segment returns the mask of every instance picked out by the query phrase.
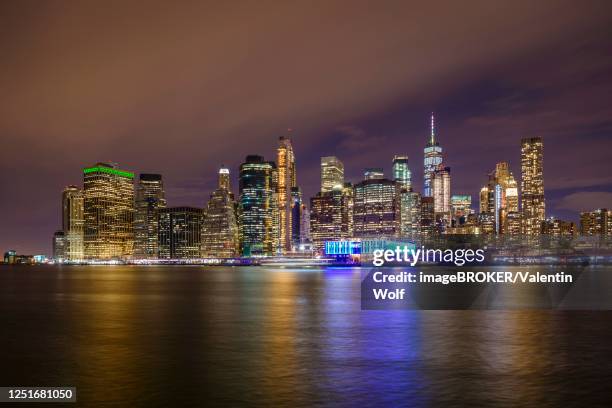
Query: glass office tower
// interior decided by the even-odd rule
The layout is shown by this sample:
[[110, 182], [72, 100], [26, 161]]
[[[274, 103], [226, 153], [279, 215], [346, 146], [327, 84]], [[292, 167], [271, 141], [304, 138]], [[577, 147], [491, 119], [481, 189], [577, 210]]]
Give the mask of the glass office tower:
[[264, 161], [263, 156], [249, 155], [240, 167], [239, 184], [239, 233], [241, 245], [241, 253], [246, 256], [257, 255], [272, 255], [276, 253], [276, 245], [278, 241], [278, 203], [276, 194], [278, 175], [275, 162]]

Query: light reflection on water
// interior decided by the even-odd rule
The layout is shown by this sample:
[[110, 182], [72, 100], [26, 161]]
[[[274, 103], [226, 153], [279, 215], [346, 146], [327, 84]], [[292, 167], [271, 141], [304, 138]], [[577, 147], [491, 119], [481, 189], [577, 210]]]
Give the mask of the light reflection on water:
[[393, 404], [424, 406], [443, 404], [560, 405], [580, 397], [582, 406], [603, 402], [608, 395], [607, 384], [612, 375], [612, 314], [608, 312], [513, 311], [360, 311], [360, 269], [327, 268], [328, 270], [159, 266], [40, 267], [0, 268], [0, 321], [5, 333], [1, 338], [2, 385], [77, 385], [79, 402], [185, 405], [218, 404], [241, 405], [335, 405], [344, 406]]

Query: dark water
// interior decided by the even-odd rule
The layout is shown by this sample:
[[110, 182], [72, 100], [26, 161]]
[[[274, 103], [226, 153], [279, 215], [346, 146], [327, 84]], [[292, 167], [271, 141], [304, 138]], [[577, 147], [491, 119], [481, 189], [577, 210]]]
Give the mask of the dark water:
[[347, 269], [290, 269], [238, 268], [99, 266], [77, 267], [4, 267], [0, 267], [1, 386], [77, 386], [79, 405], [110, 404], [148, 406], [256, 405], [277, 406], [354, 406], [409, 405], [590, 406], [606, 404], [611, 398], [612, 362], [612, 312], [575, 311], [360, 311], [360, 271]]

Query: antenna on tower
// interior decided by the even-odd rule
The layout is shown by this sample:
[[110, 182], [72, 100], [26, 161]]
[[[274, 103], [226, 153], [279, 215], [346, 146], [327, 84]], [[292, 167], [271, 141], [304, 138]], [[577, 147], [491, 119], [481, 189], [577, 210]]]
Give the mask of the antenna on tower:
[[430, 141], [431, 145], [434, 145], [435, 141], [435, 123], [434, 112], [432, 112], [431, 115], [431, 132]]

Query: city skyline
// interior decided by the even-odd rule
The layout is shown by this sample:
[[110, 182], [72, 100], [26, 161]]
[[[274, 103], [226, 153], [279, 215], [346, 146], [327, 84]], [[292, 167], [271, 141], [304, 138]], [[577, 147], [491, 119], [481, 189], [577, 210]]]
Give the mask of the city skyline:
[[[499, 229], [499, 223], [505, 224], [505, 221], [500, 221], [497, 211], [495, 210], [496, 206], [492, 201], [497, 201], [497, 191], [492, 190], [487, 194], [491, 196], [484, 199], [482, 195], [486, 186], [479, 191], [475, 192], [456, 192], [448, 187], [440, 187], [436, 185], [442, 180], [438, 174], [446, 175], [450, 174], [450, 168], [444, 166], [447, 162], [446, 158], [441, 149], [439, 152], [440, 158], [435, 166], [431, 176], [426, 175], [426, 170], [423, 174], [422, 187], [426, 189], [428, 177], [432, 177], [430, 185], [435, 214], [446, 214], [451, 217], [451, 205], [450, 201], [451, 197], [464, 197], [462, 194], [467, 194], [465, 197], [476, 197], [480, 196], [478, 200], [472, 200], [469, 208], [472, 213], [483, 214], [483, 202], [486, 209], [485, 212], [495, 216], [495, 230], [497, 234], [501, 233]], [[56, 231], [53, 236], [52, 245], [57, 245], [58, 234], [62, 233], [61, 237], [65, 237], [66, 241], [61, 244], [66, 252], [70, 251], [69, 234], [66, 228], [66, 204], [67, 206], [66, 196], [67, 192], [74, 191], [80, 194], [87, 196], [86, 181], [88, 177], [100, 175], [106, 178], [121, 180], [130, 180], [133, 186], [132, 194], [132, 209], [138, 208], [139, 202], [138, 198], [133, 196], [134, 194], [138, 195], [138, 192], [144, 180], [151, 178], [161, 182], [162, 174], [156, 174], [140, 173], [137, 171], [129, 170], [123, 170], [116, 168], [117, 163], [111, 162], [108, 165], [102, 162], [98, 162], [93, 167], [89, 166], [82, 168], [84, 179], [83, 187], [76, 186], [72, 184], [65, 187], [62, 193], [62, 205], [63, 207], [60, 222], [62, 229]], [[346, 183], [359, 191], [359, 187], [364, 181], [382, 179], [381, 182], [389, 182], [390, 192], [395, 189], [395, 183], [403, 191], [413, 192], [422, 197], [426, 197], [422, 192], [410, 187], [412, 180], [408, 184], [408, 190], [406, 190], [406, 185], [403, 177], [410, 179], [411, 167], [411, 163], [408, 156], [395, 155], [392, 162], [389, 175], [384, 167], [372, 167], [363, 169], [363, 176], [361, 180], [345, 180]], [[532, 176], [532, 171], [539, 171], [539, 179], [543, 180], [542, 175], [543, 171], [542, 166], [543, 162], [542, 145], [542, 139], [537, 137], [529, 137], [520, 139], [521, 163], [521, 167], [520, 172], [521, 176], [525, 175], [525, 179], [521, 178], [522, 182], [531, 180]], [[279, 169], [278, 163], [273, 160], [265, 163], [270, 163], [275, 172], [270, 181], [274, 180], [275, 185], [271, 187], [277, 194], [270, 197], [273, 207], [278, 208], [277, 212], [275, 216], [279, 218], [275, 227], [275, 234], [278, 234], [277, 240], [272, 247], [278, 248], [278, 250], [283, 252], [291, 250], [291, 246], [286, 249], [283, 237], [281, 216], [284, 206], [285, 199], [280, 197], [283, 190], [288, 192], [288, 188], [280, 185], [281, 181]], [[290, 168], [284, 177], [290, 185], [300, 191], [300, 186], [296, 183], [297, 163], [294, 158], [294, 153], [291, 146], [292, 142], [290, 138], [285, 136], [279, 136], [278, 160], [282, 163], [286, 163], [289, 154], [290, 160]], [[232, 184], [233, 180], [232, 172], [223, 164], [219, 167], [218, 174], [218, 183], [217, 187], [229, 192], [230, 196], [233, 196]], [[201, 212], [211, 205], [214, 201], [214, 196], [217, 190], [212, 190], [209, 201], [203, 206], [168, 205], [168, 210], [173, 211], [177, 210], [182, 211], [186, 209]], [[434, 114], [432, 111], [431, 118], [431, 132], [425, 145], [423, 155], [426, 164], [425, 169], [427, 169], [428, 158], [432, 156], [428, 147], [440, 145], [436, 139], [434, 143]], [[488, 175], [490, 181], [493, 176], [495, 185], [500, 176], [500, 171], [505, 174], [513, 180], [511, 171], [509, 174], [509, 163], [502, 161], [496, 164], [496, 170]], [[324, 175], [328, 166], [327, 160], [331, 159], [340, 160], [333, 156], [322, 156], [320, 167], [321, 183], [319, 188], [321, 192], [328, 191], [325, 186]], [[544, 229], [547, 226], [539, 224], [545, 220], [543, 219], [556, 218], [547, 214], [542, 210], [536, 229], [539, 232], [532, 232], [539, 234], [540, 229]], [[538, 147], [538, 156], [532, 156], [531, 151], [525, 151], [525, 143], [537, 143]], [[523, 201], [520, 214], [523, 214], [523, 208], [527, 208], [524, 201], [528, 196], [521, 193], [525, 186], [518, 190], [521, 191], [520, 196]], [[403, 230], [403, 226], [396, 224], [391, 235], [398, 234]], [[520, 229], [522, 234], [531, 234], [528, 227], [524, 226]], [[390, 205], [395, 206], [396, 195], [388, 200]], [[585, 208], [584, 211], [593, 211], [599, 208], [606, 207], [603, 205], [589, 209]], [[390, 211], [399, 213], [405, 211], [398, 208], [395, 210], [390, 207]], [[164, 207], [166, 202], [163, 198], [164, 190], [161, 186], [162, 201]], [[344, 167], [341, 159], [338, 164], [342, 169], [342, 173], [344, 173]], [[517, 211], [518, 205], [518, 197], [516, 197], [515, 209], [510, 211]], [[363, 236], [372, 236], [376, 235], [373, 229], [371, 233], [367, 233]], [[530, 166], [540, 166], [538, 170], [531, 170]], [[138, 245], [137, 232], [133, 244]], [[200, 250], [200, 240], [198, 235], [198, 241], [196, 245]], [[87, 245], [87, 232], [85, 236], [84, 244]], [[250, 157], [259, 157], [250, 155], [246, 159], [248, 164]], [[85, 206], [85, 218], [87, 218], [87, 206]], [[443, 193], [441, 188], [444, 188], [444, 194], [439, 197], [436, 196]], [[541, 200], [545, 200], [545, 195], [541, 194]], [[514, 185], [514, 190], [517, 190], [515, 181], [513, 181]], [[138, 211], [137, 209], [133, 216], [137, 217]], [[136, 180], [136, 174], [139, 174], [139, 181]], [[345, 235], [340, 235], [335, 238], [343, 238]], [[311, 198], [313, 199], [318, 196], [319, 192]], [[390, 236], [387, 232], [381, 236]], [[505, 192], [502, 200], [506, 200]], [[204, 254], [206, 251], [203, 246], [202, 248]], [[162, 219], [160, 218], [160, 229], [161, 227]], [[202, 229], [198, 223], [198, 230]], [[450, 226], [450, 217], [447, 222]], [[527, 165], [525, 160], [530, 160]], [[240, 199], [235, 204], [239, 205]], [[306, 207], [311, 212], [312, 208]], [[96, 197], [100, 193], [94, 193]], [[582, 214], [578, 214], [580, 220]], [[503, 181], [504, 190], [506, 187]], [[365, 232], [367, 228], [361, 230]], [[345, 236], [350, 238], [350, 234]], [[306, 198], [305, 202], [310, 201]], [[287, 154], [287, 145], [289, 150]], [[160, 249], [160, 258], [162, 252]], [[76, 257], [75, 259], [84, 259]], [[537, 161], [533, 160], [537, 157]], [[240, 178], [239, 174], [236, 178]], [[245, 165], [244, 162], [241, 167]], [[240, 251], [235, 254], [238, 255]], [[207, 256], [214, 256], [210, 254]]]
[[[229, 21], [227, 37], [212, 41], [205, 23], [209, 8], [195, 5], [170, 18], [163, 8], [151, 6], [143, 15], [139, 7], [101, 12], [80, 4], [66, 9], [70, 25], [43, 6], [6, 5], [3, 14], [7, 34], [0, 40], [8, 51], [7, 63], [0, 80], [7, 93], [0, 105], [0, 133], [3, 139], [0, 185], [11, 198], [0, 203], [2, 231], [0, 246], [24, 253], [51, 252], [49, 238], [60, 226], [62, 188], [79, 182], [74, 171], [97, 161], [113, 160], [132, 171], [163, 174], [169, 204], [203, 208], [216, 185], [216, 172], [221, 164], [229, 166], [236, 195], [238, 167], [247, 154], [259, 154], [269, 159], [276, 158], [277, 139], [290, 127], [303, 198], [313, 197], [320, 184], [319, 163], [321, 156], [336, 156], [344, 163], [346, 181], [359, 182], [365, 167], [382, 167], [390, 178], [392, 157], [408, 154], [414, 189], [422, 192], [422, 153], [429, 130], [429, 112], [436, 111], [436, 138], [444, 148], [445, 164], [452, 168], [452, 194], [472, 194], [472, 208], [488, 172], [500, 161], [507, 161], [517, 179], [520, 175], [520, 152], [516, 143], [522, 138], [542, 136], [546, 142], [544, 166], [547, 215], [578, 221], [579, 211], [612, 206], [612, 177], [610, 169], [612, 114], [608, 95], [612, 92], [610, 17], [604, 2], [578, 8], [564, 2], [542, 2], [528, 7], [504, 5], [503, 13], [485, 2], [467, 15], [453, 5], [444, 10], [397, 5], [375, 16], [361, 3], [348, 8], [330, 2], [325, 13], [348, 24], [334, 28], [320, 21], [316, 8], [275, 4], [276, 13], [266, 13], [255, 25], [256, 39], [239, 28], [252, 12], [249, 7], [215, 10]], [[150, 22], [167, 21], [173, 36], [162, 30], [151, 30]], [[35, 27], [43, 27], [50, 41], [41, 43], [34, 35]], [[109, 33], [124, 39], [118, 47], [108, 48]], [[308, 30], [281, 30], [285, 20]], [[435, 28], [417, 16], [437, 15]], [[111, 19], [131, 22], [109, 29], [106, 23]], [[485, 31], [490, 45], [478, 40]], [[355, 24], [372, 30], [351, 30]], [[288, 44], [306, 44], [297, 50]]]
[[[310, 210], [304, 203], [300, 188], [297, 184], [297, 170], [290, 138], [279, 137], [278, 160], [281, 165], [257, 155], [248, 155], [240, 166], [238, 202], [233, 199], [230, 170], [223, 165], [218, 170], [218, 189], [213, 192], [205, 208], [189, 207], [166, 207], [162, 177], [158, 174], [140, 174], [138, 182], [134, 182], [135, 173], [119, 169], [117, 163], [99, 163], [83, 169], [83, 190], [71, 184], [62, 193], [62, 229], [53, 234], [53, 257], [57, 260], [136, 259], [222, 257], [262, 255], [267, 256], [320, 251], [332, 240], [383, 238], [419, 239], [442, 234], [486, 234], [519, 236], [574, 235], [579, 231], [573, 222], [546, 216], [543, 171], [543, 138], [535, 137], [521, 139], [521, 185], [520, 190], [507, 162], [498, 162], [479, 192], [478, 212], [472, 207], [471, 194], [451, 195], [450, 167], [445, 167], [440, 149], [436, 166], [432, 166], [430, 147], [435, 146], [432, 115], [432, 132], [424, 150], [424, 189], [429, 189], [431, 197], [412, 189], [408, 156], [394, 156], [391, 176], [386, 178], [383, 168], [366, 168], [360, 183], [344, 182], [344, 164], [336, 157], [321, 157], [321, 190], [310, 199]], [[580, 232], [594, 231], [595, 219], [586, 219], [583, 211], [580, 220]], [[283, 232], [283, 217], [293, 217], [288, 222], [293, 231]], [[602, 218], [603, 235], [609, 234], [607, 221]], [[312, 229], [301, 231], [302, 225], [310, 225]], [[303, 212], [312, 215], [312, 225], [310, 217], [303, 219]], [[159, 245], [159, 251], [153, 249], [152, 245]]]

